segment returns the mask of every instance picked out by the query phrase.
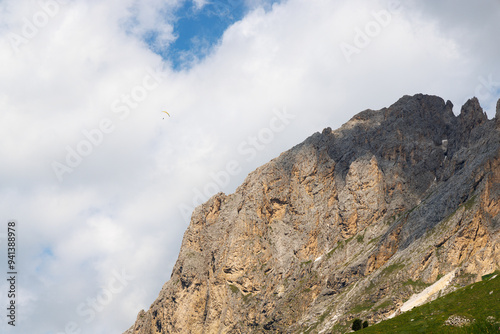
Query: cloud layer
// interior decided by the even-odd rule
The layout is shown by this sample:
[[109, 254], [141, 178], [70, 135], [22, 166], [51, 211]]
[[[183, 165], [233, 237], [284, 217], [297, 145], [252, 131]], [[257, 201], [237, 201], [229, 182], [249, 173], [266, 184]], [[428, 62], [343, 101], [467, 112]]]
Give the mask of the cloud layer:
[[[337, 128], [356, 113], [367, 108], [376, 109], [388, 106], [405, 94], [425, 93], [438, 95], [455, 103], [455, 114], [466, 99], [476, 95], [491, 119], [500, 91], [499, 47], [496, 34], [500, 27], [500, 2], [484, 0], [470, 4], [465, 1], [430, 2], [289, 0], [276, 3], [248, 0], [246, 16], [230, 25], [218, 41], [210, 46], [210, 52], [185, 70], [172, 70], [172, 61], [157, 49], [168, 48], [180, 36], [174, 31], [175, 13], [182, 0], [22, 1], [5, 0], [0, 5], [0, 120], [0, 157], [0, 220], [4, 227], [11, 218], [18, 222], [19, 291], [17, 329], [0, 322], [1, 333], [69, 333], [81, 328], [81, 333], [120, 333], [131, 325], [140, 309], [148, 308], [170, 275], [192, 208], [218, 191], [233, 192], [249, 172], [323, 128]], [[7, 283], [0, 283], [1, 301], [6, 304]], [[5, 234], [0, 235], [0, 255], [6, 252]], [[207, 1], [195, 1], [201, 9]], [[152, 43], [151, 32], [157, 37]]]

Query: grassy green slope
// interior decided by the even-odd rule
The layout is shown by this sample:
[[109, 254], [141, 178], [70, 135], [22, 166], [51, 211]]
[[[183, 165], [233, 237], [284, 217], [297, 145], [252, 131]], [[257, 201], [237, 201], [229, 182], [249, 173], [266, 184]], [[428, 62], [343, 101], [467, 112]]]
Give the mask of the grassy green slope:
[[[483, 281], [467, 286], [434, 301], [413, 309], [396, 317], [371, 326], [357, 332], [361, 334], [374, 333], [474, 333], [500, 333], [500, 274], [497, 272], [494, 274], [483, 276]], [[470, 320], [472, 324], [462, 327], [456, 327], [445, 325], [445, 321], [452, 315], [456, 315]]]

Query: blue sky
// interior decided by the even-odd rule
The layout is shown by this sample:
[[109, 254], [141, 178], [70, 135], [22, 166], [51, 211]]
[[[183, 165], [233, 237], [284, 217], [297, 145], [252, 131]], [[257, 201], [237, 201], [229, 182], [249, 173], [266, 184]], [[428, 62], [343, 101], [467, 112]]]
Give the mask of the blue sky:
[[[192, 67], [194, 63], [201, 61], [207, 56], [220, 41], [224, 32], [229, 26], [242, 19], [247, 12], [255, 8], [243, 0], [232, 0], [210, 1], [200, 5], [193, 1], [189, 0], [181, 3], [168, 17], [173, 17], [172, 23], [175, 40], [170, 44], [166, 45], [156, 42], [160, 33], [154, 30], [147, 32], [144, 37], [145, 42], [148, 44], [152, 51], [160, 55], [166, 60], [172, 62], [172, 67], [176, 70], [186, 69]], [[269, 10], [274, 3], [278, 3], [280, 0], [270, 0], [260, 4], [262, 8]]]
[[[500, 93], [499, 53], [500, 2], [496, 0], [397, 1], [393, 0], [293, 0], [195, 1], [171, 0], [74, 0], [70, 1], [4, 0], [0, 4], [0, 158], [0, 258], [6, 258], [5, 222], [13, 218], [19, 222], [19, 325], [13, 328], [0, 320], [0, 333], [61, 334], [76, 324], [83, 334], [121, 333], [133, 324], [139, 311], [150, 307], [164, 283], [168, 280], [193, 208], [219, 191], [231, 194], [253, 170], [325, 127], [338, 128], [361, 110], [386, 108], [406, 94], [430, 93], [452, 101], [456, 115], [467, 98], [477, 96], [491, 119]], [[127, 285], [99, 310], [91, 321], [77, 312], [82, 303], [102, 295], [118, 272], [127, 279]], [[6, 304], [6, 281], [0, 281], [0, 305]], [[0, 262], [0, 271], [5, 272], [5, 262]], [[354, 52], [345, 54], [346, 44]], [[276, 123], [277, 117], [287, 122]]]
[[227, 27], [237, 21], [243, 18], [246, 9], [243, 1], [226, 1], [214, 2], [204, 5], [200, 10], [192, 1], [186, 1], [175, 13], [176, 20], [173, 24], [174, 28], [174, 32], [178, 37], [165, 51], [161, 53], [163, 57], [171, 60], [175, 69], [188, 65], [190, 60], [194, 58], [202, 61], [205, 56], [219, 41]]

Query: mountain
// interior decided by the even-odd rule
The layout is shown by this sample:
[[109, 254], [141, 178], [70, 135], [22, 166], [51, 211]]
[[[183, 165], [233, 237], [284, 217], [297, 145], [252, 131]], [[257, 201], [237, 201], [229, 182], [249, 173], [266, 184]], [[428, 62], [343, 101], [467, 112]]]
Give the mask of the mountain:
[[135, 323], [125, 334], [187, 333], [341, 333], [349, 330], [352, 319], [359, 317], [373, 323], [400, 313], [412, 296], [425, 290], [417, 299], [423, 302], [475, 281], [500, 268], [500, 100], [494, 119], [489, 120], [475, 97], [467, 101], [457, 117], [452, 111], [453, 105], [438, 97], [419, 94], [414, 96], [404, 96], [388, 108], [362, 111], [336, 131], [326, 128], [252, 172], [233, 194], [218, 193], [194, 211], [171, 276], [148, 311], [140, 311]]
[[394, 318], [369, 327], [363, 330], [361, 334], [374, 333], [384, 334], [389, 333], [437, 333], [441, 334], [456, 333], [476, 333], [481, 334], [500, 333], [500, 299], [498, 295], [500, 291], [500, 271], [484, 276], [482, 281], [459, 289], [424, 305], [415, 308]]

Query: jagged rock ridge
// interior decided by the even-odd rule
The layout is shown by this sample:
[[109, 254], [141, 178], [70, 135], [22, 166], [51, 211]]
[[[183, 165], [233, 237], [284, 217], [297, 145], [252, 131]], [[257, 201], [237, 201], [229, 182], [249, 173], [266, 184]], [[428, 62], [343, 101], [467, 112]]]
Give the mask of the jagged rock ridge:
[[353, 317], [360, 316], [373, 322], [384, 318], [398, 309], [412, 294], [420, 291], [443, 275], [455, 270], [454, 284], [466, 284], [500, 267], [500, 100], [495, 119], [489, 121], [476, 98], [469, 100], [456, 118], [452, 111], [453, 105], [437, 96], [418, 95], [405, 96], [387, 109], [362, 111], [335, 132], [328, 127], [251, 173], [233, 195], [217, 194], [204, 204], [195, 209], [170, 280], [163, 287], [158, 298], [147, 312], [141, 311], [127, 334], [180, 333], [317, 333], [342, 332]]

